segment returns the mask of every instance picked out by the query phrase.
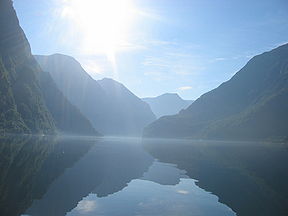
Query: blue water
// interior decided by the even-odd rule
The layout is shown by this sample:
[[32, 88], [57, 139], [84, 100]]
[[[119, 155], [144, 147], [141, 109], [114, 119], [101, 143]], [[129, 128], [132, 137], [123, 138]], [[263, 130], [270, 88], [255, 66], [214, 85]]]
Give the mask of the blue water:
[[133, 180], [122, 190], [106, 197], [100, 198], [95, 194], [89, 194], [87, 197], [83, 198], [73, 210], [66, 215], [70, 216], [87, 215], [87, 216], [102, 215], [120, 216], [121, 215], [134, 215], [141, 216], [139, 215], [167, 216], [171, 215], [184, 216], [190, 215], [201, 216], [229, 216], [236, 215], [231, 209], [218, 201], [218, 197], [200, 188], [195, 184], [196, 180], [185, 178], [181, 178], [179, 183], [175, 185], [162, 185], [152, 181], [139, 179]]
[[[101, 215], [110, 216], [175, 216], [187, 215], [200, 216], [231, 216], [236, 215], [229, 207], [219, 202], [218, 197], [202, 189], [196, 185], [197, 181], [188, 177], [185, 170], [181, 170], [174, 164], [160, 162], [144, 150], [139, 139], [117, 139], [105, 139], [99, 142], [95, 143], [89, 151], [77, 161], [76, 161], [55, 179], [41, 198], [34, 201], [25, 214], [34, 216], [59, 216], [63, 215], [74, 216], [82, 215], [89, 216]], [[64, 149], [61, 157], [65, 157], [67, 150]], [[81, 148], [81, 141], [79, 145]]]

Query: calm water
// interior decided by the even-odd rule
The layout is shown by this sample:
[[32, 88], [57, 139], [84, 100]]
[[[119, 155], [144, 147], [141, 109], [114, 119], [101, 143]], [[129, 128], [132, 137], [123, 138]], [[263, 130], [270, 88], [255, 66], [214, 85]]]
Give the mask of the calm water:
[[133, 138], [103, 138], [98, 140], [78, 138], [28, 137], [1, 138], [0, 152], [1, 156], [0, 163], [1, 172], [0, 185], [0, 215], [63, 216], [94, 215], [121, 216], [143, 216], [147, 215], [156, 216], [182, 215], [201, 216], [265, 215], [288, 215], [287, 206], [288, 155], [286, 147], [279, 144], [214, 142], [170, 140], [144, 140]]

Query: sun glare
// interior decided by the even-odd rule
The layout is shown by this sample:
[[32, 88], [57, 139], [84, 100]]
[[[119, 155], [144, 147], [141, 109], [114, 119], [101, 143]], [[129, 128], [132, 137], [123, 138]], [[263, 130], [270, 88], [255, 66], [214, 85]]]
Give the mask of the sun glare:
[[67, 19], [75, 30], [79, 33], [81, 42], [81, 50], [88, 54], [101, 53], [105, 53], [111, 62], [115, 62], [115, 53], [126, 43], [129, 29], [133, 20], [134, 8], [131, 0], [63, 0], [63, 7], [61, 12], [61, 16]]

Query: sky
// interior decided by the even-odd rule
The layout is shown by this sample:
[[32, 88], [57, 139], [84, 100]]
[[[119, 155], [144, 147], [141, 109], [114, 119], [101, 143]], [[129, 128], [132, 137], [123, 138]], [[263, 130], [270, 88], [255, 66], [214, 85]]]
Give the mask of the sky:
[[112, 78], [122, 83], [139, 97], [152, 97], [167, 93], [177, 93], [185, 99], [196, 99], [204, 93], [213, 89], [229, 79], [247, 63], [250, 58], [288, 42], [288, 0], [157, 0], [14, 0], [14, 5], [21, 25], [30, 43], [33, 54], [48, 55], [58, 53], [69, 55], [78, 60], [86, 71], [96, 80], [106, 77]]

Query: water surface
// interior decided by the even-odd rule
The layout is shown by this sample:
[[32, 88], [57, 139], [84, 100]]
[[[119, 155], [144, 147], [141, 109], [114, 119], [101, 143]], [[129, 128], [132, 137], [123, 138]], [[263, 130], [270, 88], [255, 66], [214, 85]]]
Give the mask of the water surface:
[[169, 215], [213, 216], [256, 215], [287, 215], [287, 165], [288, 160], [286, 147], [282, 145], [275, 145], [259, 143], [240, 143], [170, 140], [144, 140], [137, 138], [106, 138], [96, 139], [92, 138], [30, 137], [10, 137], [1, 139], [0, 152], [1, 156], [0, 163], [1, 170], [0, 187], [1, 196], [0, 215], [62, 216], [91, 215], [123, 216], [142, 215], [164, 216]]

